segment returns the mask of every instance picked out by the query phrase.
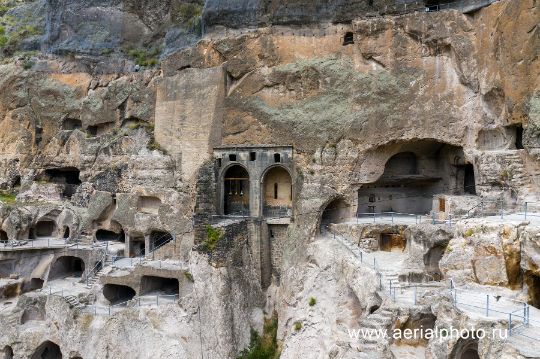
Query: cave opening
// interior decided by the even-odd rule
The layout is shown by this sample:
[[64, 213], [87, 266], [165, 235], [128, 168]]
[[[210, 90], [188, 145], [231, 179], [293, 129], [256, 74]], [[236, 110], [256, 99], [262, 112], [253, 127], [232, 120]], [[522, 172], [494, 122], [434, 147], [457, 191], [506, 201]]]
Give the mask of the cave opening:
[[57, 259], [51, 267], [49, 276], [49, 280], [53, 280], [58, 279], [69, 277], [75, 277], [77, 278], [82, 277], [85, 269], [85, 265], [83, 260], [81, 258], [73, 256], [62, 256]]
[[177, 278], [169, 278], [153, 276], [143, 276], [141, 279], [141, 295], [146, 294], [152, 294], [175, 295], [179, 295], [179, 282]]
[[70, 235], [70, 229], [67, 225], [66, 227], [65, 225], [63, 238], [65, 239], [69, 239]]
[[321, 234], [329, 224], [334, 224], [341, 223], [347, 220], [350, 216], [350, 207], [346, 201], [342, 198], [337, 198], [330, 202], [322, 211], [319, 223], [320, 223], [320, 228]]
[[44, 175], [46, 181], [53, 183], [62, 184], [64, 187], [62, 194], [64, 198], [71, 198], [76, 191], [78, 187], [82, 182], [80, 178], [80, 170], [76, 168], [72, 167], [66, 167], [62, 168], [56, 168], [46, 169]]
[[122, 230], [118, 233], [113, 231], [102, 229], [98, 229], [95, 234], [95, 237], [97, 241], [101, 242], [116, 241], [121, 242], [125, 242], [125, 234], [123, 230]]
[[152, 251], [172, 241], [173, 241], [174, 238], [171, 233], [164, 231], [152, 231], [150, 235], [150, 250]]
[[527, 272], [525, 278], [528, 289], [529, 304], [536, 308], [540, 309], [540, 276], [534, 274], [530, 272]]
[[516, 149], [524, 149], [523, 142], [523, 135], [524, 131], [523, 128], [521, 124], [515, 126], [515, 145]]
[[83, 128], [82, 127], [82, 121], [77, 119], [70, 118], [66, 118], [63, 122], [62, 127], [63, 130], [70, 131], [71, 131]]
[[14, 353], [12, 347], [8, 345], [6, 345], [3, 349], [3, 359], [13, 359], [14, 355]]
[[0, 243], [6, 244], [9, 240], [7, 233], [7, 232], [3, 231], [5, 230], [0, 230]]
[[50, 341], [46, 341], [40, 345], [35, 351], [31, 358], [32, 359], [62, 359], [62, 354], [60, 348], [56, 343]]
[[37, 222], [35, 226], [32, 228], [30, 237], [31, 239], [46, 238], [50, 238], [54, 236], [56, 231], [56, 224], [54, 221], [50, 220], [42, 220]]
[[468, 194], [475, 195], [476, 195], [475, 177], [474, 166], [469, 163], [465, 165], [464, 186], [464, 192]]
[[131, 257], [135, 257], [144, 256], [145, 254], [145, 238], [141, 234], [138, 234], [134, 235], [130, 235], [129, 242], [129, 256]]
[[345, 46], [349, 45], [354, 44], [354, 34], [351, 32], [346, 32], [343, 38], [343, 46]]
[[42, 289], [45, 281], [40, 278], [31, 278], [30, 281], [25, 282], [23, 288], [23, 292], [30, 292], [35, 290]]
[[389, 252], [396, 251], [404, 251], [406, 246], [406, 241], [403, 235], [396, 233], [381, 233], [379, 240], [379, 250]]
[[121, 303], [126, 302], [133, 299], [136, 293], [134, 289], [128, 286], [123, 285], [111, 284], [106, 284], [103, 288], [103, 294], [105, 298], [109, 301], [111, 305], [113, 305]]
[[478, 352], [478, 341], [475, 339], [469, 339], [472, 338], [477, 338], [476, 333], [469, 333], [469, 338], [466, 339], [464, 338], [459, 339], [452, 350], [450, 357], [452, 359], [480, 359]]

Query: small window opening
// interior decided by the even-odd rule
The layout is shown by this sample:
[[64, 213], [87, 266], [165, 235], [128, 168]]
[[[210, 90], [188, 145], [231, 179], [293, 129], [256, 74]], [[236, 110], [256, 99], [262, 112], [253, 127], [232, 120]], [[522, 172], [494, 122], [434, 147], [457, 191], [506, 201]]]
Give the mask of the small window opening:
[[354, 36], [352, 32], [347, 32], [344, 37], [343, 46], [350, 45], [350, 44], [354, 44]]
[[230, 154], [229, 156], [229, 160], [232, 161], [237, 161], [237, 155], [235, 154]]
[[274, 154], [274, 159], [275, 163], [280, 163], [281, 161], [281, 155], [279, 153], [275, 153], [277, 154]]
[[222, 166], [222, 160], [221, 158], [217, 158], [216, 163], [217, 161], [217, 166], [220, 167]]
[[256, 159], [256, 152], [250, 152], [250, 161], [255, 161]]
[[274, 186], [274, 199], [278, 199], [278, 183], [275, 183]]

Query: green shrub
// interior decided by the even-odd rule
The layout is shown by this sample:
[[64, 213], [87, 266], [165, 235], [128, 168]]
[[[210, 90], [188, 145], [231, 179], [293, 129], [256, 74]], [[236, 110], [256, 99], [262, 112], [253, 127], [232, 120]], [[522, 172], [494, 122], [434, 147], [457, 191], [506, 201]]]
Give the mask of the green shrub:
[[211, 252], [214, 251], [217, 245], [224, 235], [223, 231], [221, 229], [217, 229], [211, 226], [212, 225], [207, 225], [206, 228], [207, 239], [203, 242], [203, 247], [204, 245], [205, 249]]
[[2, 202], [8, 204], [12, 204], [16, 202], [16, 195], [13, 194], [9, 192], [4, 191], [0, 191], [0, 202]]
[[309, 300], [309, 306], [314, 306], [316, 303], [316, 299], [314, 297], [310, 297]]
[[146, 49], [140, 48], [138, 49], [131, 49], [127, 50], [127, 54], [132, 58], [137, 65], [145, 67], [152, 67], [158, 65], [158, 58], [161, 52], [159, 48]]
[[471, 237], [474, 233], [474, 230], [472, 229], [467, 229], [464, 234], [464, 237], [469, 238], [467, 237]]
[[294, 329], [295, 331], [299, 331], [301, 330], [303, 326], [301, 322], [299, 321], [298, 321], [294, 323]]
[[202, 4], [186, 3], [178, 3], [173, 6], [171, 13], [171, 18], [173, 22], [177, 25], [185, 26], [186, 27], [191, 28], [195, 27], [199, 25], [203, 8]]
[[265, 319], [263, 331], [263, 335], [261, 337], [253, 328], [251, 331], [251, 339], [249, 348], [241, 352], [237, 359], [278, 359], [280, 355], [280, 349], [277, 340], [278, 317], [276, 313], [274, 313], [271, 318]]

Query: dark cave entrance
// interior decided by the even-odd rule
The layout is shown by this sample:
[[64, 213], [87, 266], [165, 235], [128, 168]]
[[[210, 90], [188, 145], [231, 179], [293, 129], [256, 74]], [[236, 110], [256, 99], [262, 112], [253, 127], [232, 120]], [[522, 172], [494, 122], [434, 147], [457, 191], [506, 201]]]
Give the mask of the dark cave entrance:
[[59, 279], [69, 277], [81, 277], [84, 272], [85, 268], [84, 262], [81, 258], [72, 256], [63, 256], [58, 258], [51, 268], [49, 276], [49, 280]]
[[129, 256], [131, 257], [135, 257], [144, 256], [145, 254], [145, 240], [144, 236], [140, 235], [136, 235], [130, 236], [129, 245]]
[[71, 198], [76, 191], [79, 185], [82, 183], [80, 179], [80, 173], [79, 169], [72, 167], [66, 167], [64, 168], [54, 168], [45, 170], [45, 180], [52, 183], [62, 184], [64, 185], [63, 196], [66, 198]]
[[56, 229], [56, 224], [54, 221], [50, 220], [41, 220], [43, 221], [38, 221], [34, 227], [30, 230], [30, 237], [31, 239], [42, 238], [49, 238], [54, 237]]
[[524, 131], [522, 126], [521, 124], [515, 126], [515, 145], [516, 149], [524, 149], [523, 142], [523, 135]]
[[133, 299], [136, 293], [135, 290], [128, 286], [122, 285], [110, 284], [106, 284], [103, 288], [103, 294], [105, 298], [109, 301], [111, 305], [119, 304]]
[[3, 231], [5, 230], [0, 230], [0, 243], [6, 244], [9, 240], [7, 233], [7, 232]]
[[97, 229], [95, 236], [97, 241], [102, 242], [114, 241], [125, 242], [125, 234], [123, 230], [120, 231], [120, 233], [115, 232], [103, 229], [99, 229], [98, 231]]
[[343, 38], [343, 46], [345, 46], [349, 45], [354, 44], [354, 34], [351, 32], [346, 32]]
[[66, 118], [63, 122], [62, 127], [62, 129], [67, 131], [71, 131], [82, 128], [82, 121], [77, 119], [70, 118]]
[[[474, 339], [466, 339], [462, 338], [457, 341], [451, 353], [449, 358], [454, 359], [480, 359], [478, 352], [478, 341]], [[473, 336], [478, 337], [471, 332], [469, 336]]]
[[475, 195], [476, 195], [475, 179], [475, 175], [474, 166], [469, 163], [465, 165], [464, 186], [464, 192], [468, 194]]
[[14, 354], [13, 350], [11, 346], [7, 345], [8, 346], [5, 346], [2, 353], [3, 355], [3, 359], [13, 359]]
[[150, 250], [153, 251], [158, 248], [170, 242], [174, 239], [172, 235], [168, 232], [164, 231], [152, 231], [150, 235]]
[[141, 279], [141, 295], [146, 294], [154, 294], [175, 295], [179, 295], [179, 283], [178, 279], [174, 278], [168, 278], [152, 276], [143, 276]]
[[528, 289], [529, 304], [536, 308], [540, 309], [540, 276], [527, 272], [525, 276], [525, 279]]
[[31, 359], [62, 359], [62, 354], [59, 346], [56, 344], [50, 341], [45, 341], [47, 342], [42, 343], [36, 350], [32, 356]]

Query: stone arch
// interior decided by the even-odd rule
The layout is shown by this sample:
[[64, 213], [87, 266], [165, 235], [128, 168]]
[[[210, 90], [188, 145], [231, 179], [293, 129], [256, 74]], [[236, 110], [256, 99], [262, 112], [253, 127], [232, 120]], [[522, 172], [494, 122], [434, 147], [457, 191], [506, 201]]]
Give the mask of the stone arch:
[[35, 351], [31, 358], [32, 359], [62, 359], [62, 353], [59, 346], [55, 343], [47, 340], [40, 345]]
[[105, 284], [103, 288], [103, 295], [110, 303], [112, 305], [125, 302], [133, 299], [137, 292], [132, 288], [128, 286], [124, 285], [110, 284]]
[[250, 215], [250, 176], [247, 168], [240, 164], [236, 163], [224, 168], [221, 182], [222, 194], [222, 207], [224, 215]]
[[289, 171], [286, 167], [279, 165], [275, 165], [266, 169], [261, 178], [262, 203], [264, 216], [290, 216], [291, 214], [293, 199], [293, 188], [292, 177]]
[[51, 280], [69, 277], [82, 277], [85, 270], [85, 265], [84, 260], [79, 257], [73, 256], [60, 256], [52, 265], [49, 273], [48, 280]]
[[320, 214], [319, 225], [321, 232], [324, 231], [329, 224], [341, 223], [347, 220], [350, 216], [351, 210], [351, 206], [347, 203], [343, 197], [336, 197], [321, 208]]
[[[450, 354], [449, 358], [454, 359], [480, 359], [478, 352], [478, 342], [476, 339], [466, 338], [460, 338], [457, 342], [452, 350], [451, 354]], [[474, 333], [470, 333], [470, 337]]]

